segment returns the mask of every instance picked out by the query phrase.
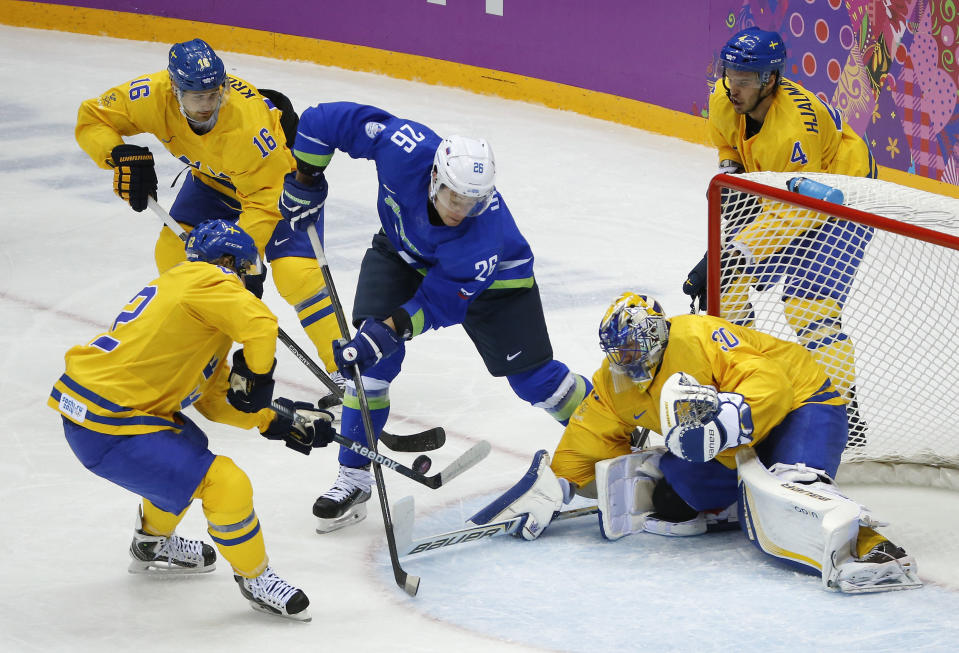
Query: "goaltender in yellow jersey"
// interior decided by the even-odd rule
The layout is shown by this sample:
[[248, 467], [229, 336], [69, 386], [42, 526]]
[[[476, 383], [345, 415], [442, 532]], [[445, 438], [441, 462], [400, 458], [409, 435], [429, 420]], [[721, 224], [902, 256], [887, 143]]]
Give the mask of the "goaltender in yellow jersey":
[[[292, 137], [298, 119], [288, 99], [274, 91], [260, 91], [249, 82], [226, 74], [223, 62], [206, 42], [197, 39], [171, 47], [168, 69], [141, 75], [80, 104], [75, 134], [78, 143], [99, 167], [114, 170], [115, 191], [137, 211], [146, 209], [148, 196], [156, 197], [157, 181], [150, 149], [123, 142], [123, 137], [144, 133], [153, 134], [172, 155], [191, 169], [169, 212], [187, 231], [210, 217], [233, 220], [252, 237], [262, 258], [271, 262], [276, 289], [297, 312], [300, 321], [330, 373], [336, 372], [330, 343], [340, 336], [328, 291], [306, 233], [293, 231], [277, 210], [285, 175], [295, 171], [295, 163], [287, 144], [287, 131]], [[164, 228], [156, 244], [155, 258], [160, 273], [184, 260], [182, 244], [173, 232]], [[251, 275], [246, 281], [251, 290], [262, 295], [262, 278]], [[322, 235], [322, 220], [317, 226]]]
[[[638, 384], [620, 371], [613, 373], [608, 357], [593, 376], [594, 390], [575, 412], [556, 450], [552, 465], [557, 474], [583, 487], [594, 479], [594, 463], [630, 453], [630, 434], [638, 427], [659, 432], [661, 423], [660, 393], [667, 379], [677, 372], [686, 372], [701, 384], [734, 391], [742, 396], [751, 408], [753, 427], [753, 447], [760, 442], [791, 412], [809, 403], [842, 406], [845, 402], [833, 388], [825, 373], [803, 347], [748, 328], [734, 325], [723, 319], [705, 315], [676, 315], [668, 320], [669, 339], [658, 368], [648, 385]], [[735, 469], [735, 451], [728, 449], [718, 453], [714, 459], [731, 469]], [[836, 451], [841, 453], [843, 442]]]

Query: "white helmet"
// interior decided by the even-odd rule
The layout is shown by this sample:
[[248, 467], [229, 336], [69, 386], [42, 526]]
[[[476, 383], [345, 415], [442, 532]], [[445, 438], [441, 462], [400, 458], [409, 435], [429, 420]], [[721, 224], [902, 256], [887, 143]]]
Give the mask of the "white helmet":
[[[476, 139], [455, 135], [443, 139], [436, 151], [429, 193], [430, 200], [436, 203], [438, 195], [442, 203], [449, 203], [450, 199], [461, 208], [467, 208], [464, 212], [467, 217], [477, 216], [488, 208], [494, 196], [495, 160], [490, 146], [485, 139]], [[449, 190], [441, 196], [441, 192], [444, 187]], [[453, 194], [451, 198], [444, 195]]]

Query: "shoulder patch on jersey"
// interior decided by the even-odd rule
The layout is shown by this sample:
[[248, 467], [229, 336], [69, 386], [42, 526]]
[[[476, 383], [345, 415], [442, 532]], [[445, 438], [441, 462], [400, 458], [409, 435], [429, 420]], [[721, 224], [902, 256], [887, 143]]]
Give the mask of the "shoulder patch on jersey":
[[366, 122], [364, 126], [367, 136], [371, 139], [375, 138], [375, 137], [386, 128], [382, 123], [370, 121], [372, 122]]

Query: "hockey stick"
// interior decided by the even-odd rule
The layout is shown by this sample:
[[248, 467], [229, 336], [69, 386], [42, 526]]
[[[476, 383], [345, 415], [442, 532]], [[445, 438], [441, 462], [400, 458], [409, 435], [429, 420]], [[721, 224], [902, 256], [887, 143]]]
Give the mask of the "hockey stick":
[[[353, 379], [369, 449], [374, 456], [371, 461], [391, 563], [397, 585], [411, 596], [416, 596], [421, 577], [409, 575], [401, 566], [397, 552], [395, 537], [381, 466], [376, 459], [377, 454], [376, 435], [374, 430], [360, 370], [354, 364], [353, 369]], [[350, 332], [341, 303], [335, 288], [324, 251], [314, 224], [310, 224], [306, 230], [324, 278], [337, 319], [340, 331], [344, 338], [348, 337]]]
[[[397, 435], [381, 430], [379, 441], [384, 444], [390, 449], [397, 452], [419, 452], [436, 450], [443, 446], [446, 440], [445, 430], [441, 427], [434, 427], [423, 431], [405, 435]], [[335, 386], [319, 365], [312, 360], [302, 348], [298, 345], [281, 329], [279, 333], [279, 338], [302, 363], [320, 380], [326, 383], [326, 381]], [[342, 396], [342, 392], [338, 396]]]
[[[462, 454], [441, 471], [431, 476], [427, 476], [340, 434], [334, 431], [332, 441], [370, 460], [432, 489], [436, 489], [440, 487], [484, 459], [491, 452], [491, 446], [489, 442], [484, 440], [479, 442]], [[273, 402], [271, 408], [277, 413], [294, 420], [302, 421], [302, 418], [286, 407]]]
[[[414, 519], [414, 500], [411, 495], [401, 499], [393, 505], [395, 531], [399, 556], [404, 557], [486, 539], [500, 535], [517, 533], [521, 525], [524, 516], [518, 516], [511, 519], [452, 531], [413, 540], [412, 534]], [[598, 514], [598, 506], [588, 506], [559, 512], [550, 523], [585, 516]]]
[[[445, 432], [442, 427], [434, 427], [427, 430], [407, 435], [396, 435], [383, 430], [380, 436], [380, 441], [393, 451], [402, 452], [412, 452], [431, 451], [442, 447], [446, 438]], [[332, 380], [283, 329], [278, 327], [278, 338], [309, 370], [338, 400], [342, 400], [342, 391]], [[188, 241], [188, 233], [152, 197], [148, 197], [148, 205], [174, 234], [184, 242]], [[319, 406], [324, 409], [331, 405]]]

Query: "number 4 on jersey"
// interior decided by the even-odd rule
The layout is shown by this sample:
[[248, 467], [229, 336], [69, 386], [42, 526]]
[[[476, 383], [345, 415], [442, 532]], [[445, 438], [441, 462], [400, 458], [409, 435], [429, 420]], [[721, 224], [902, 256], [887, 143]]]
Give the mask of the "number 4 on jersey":
[[798, 163], [804, 165], [808, 163], [808, 158], [802, 149], [800, 141], [796, 141], [793, 146], [792, 154], [789, 162]]

